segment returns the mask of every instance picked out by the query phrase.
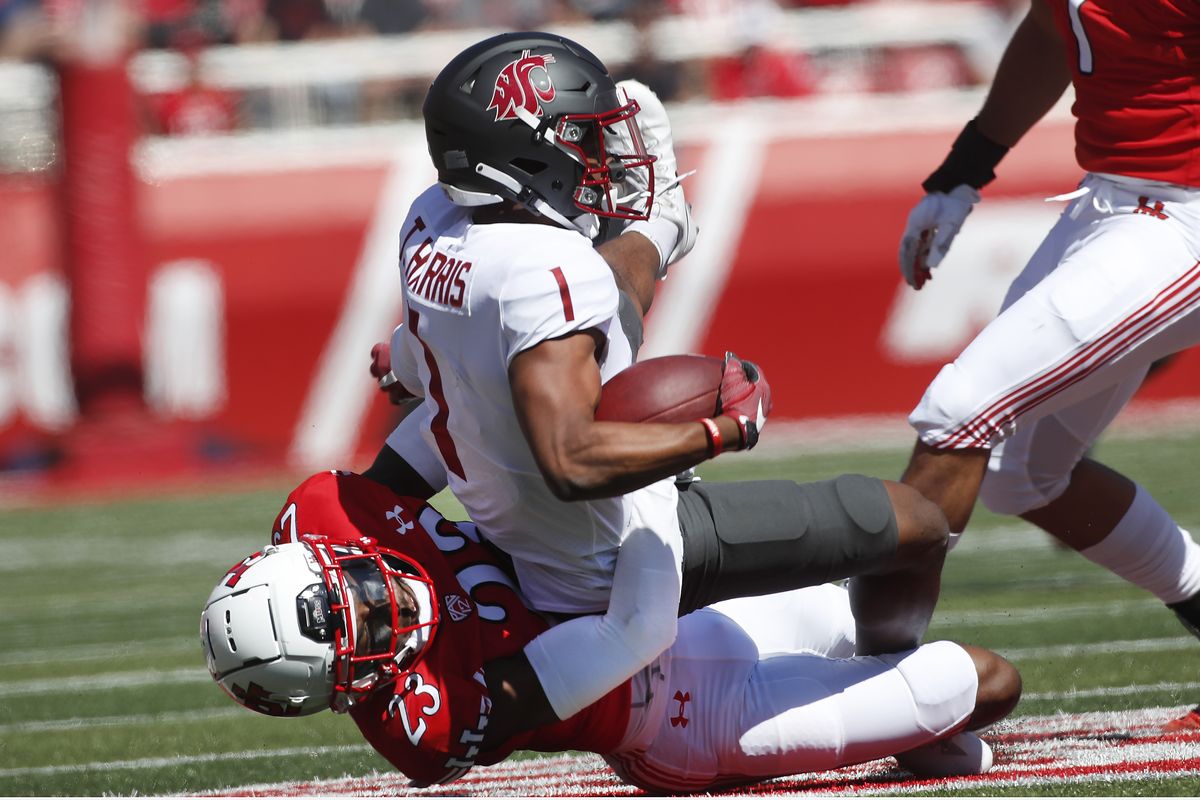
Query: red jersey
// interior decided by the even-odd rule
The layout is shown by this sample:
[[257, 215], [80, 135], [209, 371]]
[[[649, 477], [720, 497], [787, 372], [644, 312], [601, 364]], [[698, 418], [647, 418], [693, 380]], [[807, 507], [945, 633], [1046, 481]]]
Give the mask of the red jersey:
[[1076, 98], [1072, 110], [1075, 117], [1076, 160], [1085, 170], [1149, 179], [1190, 186], [1200, 186], [1200, 8], [1200, 0], [1040, 0], [1050, 3], [1056, 23], [1067, 47]]
[[475, 765], [498, 763], [518, 748], [554, 752], [570, 749], [604, 753], [613, 749], [625, 734], [630, 712], [630, 685], [628, 681], [570, 719], [515, 736], [498, 749], [484, 752], [479, 749], [492, 707], [482, 668], [488, 661], [515, 653], [549, 626], [525, 606], [509, 575], [502, 570], [472, 523], [451, 523], [422, 501], [400, 497], [370, 479], [347, 472], [323, 472], [309, 478], [290, 494], [275, 522], [273, 542], [288, 542], [305, 533], [321, 534], [335, 540], [354, 541], [365, 535], [420, 562], [434, 583], [440, 607], [438, 626], [416, 666], [393, 686], [377, 692], [353, 707], [350, 713], [368, 742], [399, 770], [419, 784], [445, 783], [459, 778]]

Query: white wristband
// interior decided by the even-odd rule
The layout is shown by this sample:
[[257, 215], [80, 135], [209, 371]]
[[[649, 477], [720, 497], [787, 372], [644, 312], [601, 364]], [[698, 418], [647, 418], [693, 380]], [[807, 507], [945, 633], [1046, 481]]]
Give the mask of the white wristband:
[[641, 234], [652, 242], [659, 253], [659, 268], [657, 276], [660, 280], [666, 277], [667, 259], [674, 250], [678, 242], [679, 230], [675, 223], [660, 217], [647, 220], [638, 220], [633, 222], [625, 229], [624, 233], [635, 232]]

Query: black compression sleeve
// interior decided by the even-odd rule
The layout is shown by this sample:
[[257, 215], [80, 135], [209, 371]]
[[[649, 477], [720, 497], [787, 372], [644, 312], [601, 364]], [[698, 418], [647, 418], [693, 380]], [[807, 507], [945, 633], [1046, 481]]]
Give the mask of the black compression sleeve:
[[993, 141], [980, 132], [973, 118], [964, 128], [955, 141], [947, 158], [922, 184], [926, 192], [948, 192], [959, 185], [966, 184], [978, 190], [995, 178], [994, 169], [1010, 149]]

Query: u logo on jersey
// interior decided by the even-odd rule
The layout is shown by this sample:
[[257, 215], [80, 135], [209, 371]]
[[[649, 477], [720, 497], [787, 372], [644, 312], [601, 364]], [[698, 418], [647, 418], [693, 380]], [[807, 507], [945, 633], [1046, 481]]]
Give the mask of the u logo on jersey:
[[495, 121], [517, 119], [517, 109], [522, 108], [535, 116], [542, 116], [541, 102], [551, 102], [555, 96], [555, 90], [547, 69], [548, 65], [555, 62], [553, 55], [531, 55], [530, 51], [525, 50], [520, 57], [504, 67], [497, 76], [492, 97], [486, 110], [495, 110]]
[[1150, 200], [1147, 196], [1140, 196], [1138, 199], [1138, 204], [1133, 213], [1140, 214], [1149, 215], [1161, 220], [1168, 220], [1168, 216], [1163, 210], [1165, 204], [1161, 201], [1154, 201], [1152, 206]]

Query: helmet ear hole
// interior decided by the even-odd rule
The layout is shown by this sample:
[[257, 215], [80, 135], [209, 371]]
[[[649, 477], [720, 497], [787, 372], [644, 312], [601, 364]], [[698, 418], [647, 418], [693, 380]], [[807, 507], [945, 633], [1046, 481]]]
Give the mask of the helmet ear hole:
[[547, 168], [547, 163], [528, 158], [519, 157], [510, 160], [509, 164], [518, 169], [531, 176], [537, 175]]

